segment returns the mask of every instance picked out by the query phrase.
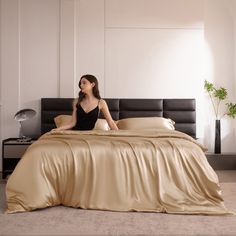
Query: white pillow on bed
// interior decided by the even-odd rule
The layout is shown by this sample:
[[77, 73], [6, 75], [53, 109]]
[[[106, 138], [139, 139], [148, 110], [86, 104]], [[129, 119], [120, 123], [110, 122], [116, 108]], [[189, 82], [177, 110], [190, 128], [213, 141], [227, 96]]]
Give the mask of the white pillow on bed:
[[106, 120], [107, 119], [97, 119], [97, 122], [95, 124], [94, 130], [106, 130], [104, 131], [109, 130], [110, 130], [110, 128]]
[[[54, 121], [57, 128], [65, 125], [69, 123], [70, 123], [72, 116], [70, 115], [58, 115], [58, 116], [54, 118]], [[108, 124], [106, 120], [104, 119], [98, 119], [96, 123], [95, 124], [94, 130], [108, 130], [110, 129]]]
[[170, 119], [165, 118], [161, 117], [138, 117], [136, 118], [127, 118], [119, 120], [118, 119], [117, 125], [119, 129], [124, 130], [131, 130], [150, 129], [163, 129], [174, 130], [175, 128], [174, 126], [175, 122]]

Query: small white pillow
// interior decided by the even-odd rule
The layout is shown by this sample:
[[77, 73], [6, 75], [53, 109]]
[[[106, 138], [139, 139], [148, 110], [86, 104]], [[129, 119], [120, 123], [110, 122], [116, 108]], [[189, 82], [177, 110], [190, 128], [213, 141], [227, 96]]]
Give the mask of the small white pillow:
[[97, 122], [95, 124], [94, 130], [110, 130], [110, 128], [106, 120], [107, 119], [97, 119]]
[[135, 118], [128, 118], [119, 120], [117, 123], [118, 128], [122, 130], [131, 130], [150, 129], [163, 129], [174, 130], [175, 128], [174, 126], [175, 122], [170, 119], [165, 118], [161, 117], [139, 117]]

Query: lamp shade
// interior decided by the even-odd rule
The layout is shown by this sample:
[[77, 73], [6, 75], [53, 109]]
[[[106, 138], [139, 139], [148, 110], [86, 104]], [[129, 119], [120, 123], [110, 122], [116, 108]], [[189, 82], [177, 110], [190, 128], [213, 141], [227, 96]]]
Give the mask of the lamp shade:
[[32, 109], [23, 109], [21, 110], [20, 110], [15, 114], [14, 119], [20, 122], [23, 121], [27, 120], [35, 116], [36, 115], [36, 111]]

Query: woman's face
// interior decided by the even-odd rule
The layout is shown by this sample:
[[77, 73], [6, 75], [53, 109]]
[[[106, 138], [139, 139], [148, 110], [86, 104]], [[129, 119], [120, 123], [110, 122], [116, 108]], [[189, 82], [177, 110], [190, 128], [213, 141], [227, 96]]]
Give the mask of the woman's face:
[[82, 78], [80, 82], [80, 88], [83, 93], [87, 93], [93, 90], [91, 89], [93, 88], [95, 84], [90, 82], [90, 81], [85, 78]]

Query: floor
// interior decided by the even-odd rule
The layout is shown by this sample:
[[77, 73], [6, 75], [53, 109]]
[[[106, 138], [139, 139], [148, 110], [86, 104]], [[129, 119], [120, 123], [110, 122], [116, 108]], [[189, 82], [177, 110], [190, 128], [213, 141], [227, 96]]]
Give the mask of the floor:
[[226, 182], [224, 183], [231, 182], [235, 182], [236, 184], [236, 170], [220, 170], [216, 171], [217, 174], [220, 182]]
[[[185, 235], [192, 236], [220, 236], [231, 236], [236, 235], [236, 216], [210, 216], [188, 215], [180, 215], [157, 213], [133, 212], [119, 212], [90, 210], [76, 209], [68, 207], [59, 206], [30, 212], [15, 214], [3, 214], [6, 208], [5, 191], [5, 186], [6, 180], [0, 179], [0, 235], [5, 235], [9, 236], [16, 235], [42, 235], [46, 236], [51, 235], [72, 235], [111, 236], [133, 236], [144, 235], [148, 236], [152, 235], [169, 236]], [[235, 198], [236, 192], [236, 170], [231, 171], [216, 171], [218, 175], [226, 202], [225, 203], [229, 210], [236, 212]]]

